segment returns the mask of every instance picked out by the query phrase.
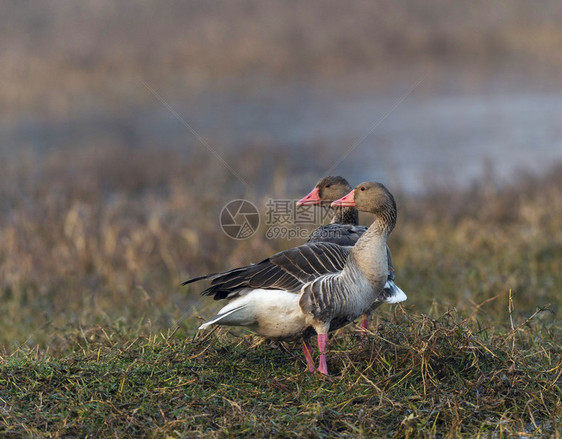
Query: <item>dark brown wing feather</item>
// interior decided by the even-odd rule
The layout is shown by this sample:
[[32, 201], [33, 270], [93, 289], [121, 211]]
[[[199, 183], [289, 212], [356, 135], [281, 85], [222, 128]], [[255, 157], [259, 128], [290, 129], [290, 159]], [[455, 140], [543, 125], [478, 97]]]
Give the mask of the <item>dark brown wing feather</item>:
[[258, 263], [224, 272], [211, 274], [194, 278], [184, 282], [182, 286], [203, 279], [211, 280], [211, 286], [202, 292], [203, 295], [213, 295], [215, 300], [234, 297], [242, 290], [250, 288], [281, 289], [296, 293], [306, 283], [322, 275], [341, 271], [349, 254], [350, 248], [331, 243], [320, 242], [307, 244], [280, 252]]

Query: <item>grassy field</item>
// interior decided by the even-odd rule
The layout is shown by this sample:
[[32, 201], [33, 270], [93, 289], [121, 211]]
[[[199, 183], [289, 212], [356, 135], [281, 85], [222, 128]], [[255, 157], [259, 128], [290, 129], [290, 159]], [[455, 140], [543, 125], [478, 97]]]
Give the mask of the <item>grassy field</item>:
[[[464, 190], [436, 189], [418, 196], [396, 193], [400, 220], [390, 239], [398, 284], [410, 297], [402, 306], [381, 308], [371, 326], [367, 344], [359, 350], [357, 326], [352, 325], [334, 334], [329, 347], [330, 379], [307, 374], [299, 345], [272, 344], [243, 331], [220, 330], [194, 338], [198, 324], [218, 309], [212, 299], [199, 297], [197, 288], [179, 288], [179, 283], [190, 276], [258, 261], [271, 253], [300, 243], [264, 239], [263, 229], [247, 241], [233, 241], [219, 231], [218, 215], [225, 202], [243, 196], [262, 208], [268, 198], [300, 196], [284, 193], [284, 176], [290, 173], [273, 157], [256, 157], [252, 164], [243, 153], [226, 159], [246, 176], [251, 190], [244, 190], [220, 166], [202, 155], [95, 147], [77, 150], [53, 151], [41, 155], [21, 153], [9, 162], [0, 162], [0, 434], [5, 437], [227, 437], [231, 436], [378, 437], [559, 437], [562, 426], [562, 362], [560, 308], [562, 301], [562, 166], [555, 166], [545, 176], [518, 175], [515, 183], [500, 186], [489, 177]], [[303, 195], [315, 181], [302, 181]], [[271, 178], [245, 170], [259, 168]]]

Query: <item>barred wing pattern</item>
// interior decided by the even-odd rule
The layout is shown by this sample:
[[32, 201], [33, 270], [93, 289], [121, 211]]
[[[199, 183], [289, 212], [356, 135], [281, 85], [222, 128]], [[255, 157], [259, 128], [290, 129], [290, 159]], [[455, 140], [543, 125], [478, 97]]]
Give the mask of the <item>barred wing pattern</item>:
[[198, 277], [185, 281], [182, 285], [205, 279], [211, 281], [211, 286], [200, 294], [214, 296], [214, 300], [231, 299], [250, 289], [280, 289], [295, 293], [298, 293], [303, 285], [323, 275], [333, 273], [339, 273], [343, 268], [350, 252], [351, 248], [327, 242], [320, 242], [306, 244], [280, 252], [256, 264], [227, 271]]

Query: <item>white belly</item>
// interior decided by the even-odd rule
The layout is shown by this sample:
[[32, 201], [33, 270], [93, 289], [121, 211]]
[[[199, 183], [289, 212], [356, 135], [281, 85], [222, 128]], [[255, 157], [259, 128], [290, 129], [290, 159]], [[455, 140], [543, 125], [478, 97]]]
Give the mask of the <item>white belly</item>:
[[[245, 326], [265, 337], [273, 339], [288, 339], [300, 337], [309, 324], [299, 305], [300, 294], [291, 293], [281, 290], [255, 289], [231, 301], [219, 311], [218, 315], [227, 314], [227, 316], [215, 322], [220, 325], [235, 326]], [[229, 315], [229, 311], [240, 308]]]

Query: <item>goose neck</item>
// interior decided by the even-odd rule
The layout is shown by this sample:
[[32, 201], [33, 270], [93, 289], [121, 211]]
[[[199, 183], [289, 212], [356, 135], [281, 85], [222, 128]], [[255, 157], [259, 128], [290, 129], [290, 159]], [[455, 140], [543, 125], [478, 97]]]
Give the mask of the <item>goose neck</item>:
[[386, 246], [386, 239], [389, 233], [380, 220], [376, 220], [356, 243], [352, 250], [348, 260], [348, 264], [360, 270], [361, 274], [366, 278], [373, 287], [377, 289], [382, 288], [388, 274], [388, 266]]
[[331, 222], [333, 224], [343, 224], [358, 225], [359, 217], [357, 209], [350, 207], [333, 207], [333, 214]]

